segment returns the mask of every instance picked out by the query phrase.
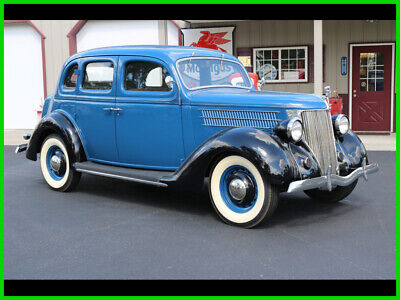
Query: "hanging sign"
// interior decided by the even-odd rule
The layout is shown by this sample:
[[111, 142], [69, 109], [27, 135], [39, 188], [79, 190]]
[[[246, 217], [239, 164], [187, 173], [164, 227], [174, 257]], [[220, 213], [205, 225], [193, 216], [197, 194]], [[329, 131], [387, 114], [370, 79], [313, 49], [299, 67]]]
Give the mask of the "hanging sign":
[[348, 63], [347, 62], [347, 57], [341, 57], [341, 75], [343, 76], [347, 76]]
[[233, 32], [235, 28], [234, 26], [230, 27], [221, 27], [203, 28], [199, 28], [181, 29], [183, 35], [184, 45], [185, 46], [199, 47], [212, 49], [217, 50], [228, 53], [233, 55]]

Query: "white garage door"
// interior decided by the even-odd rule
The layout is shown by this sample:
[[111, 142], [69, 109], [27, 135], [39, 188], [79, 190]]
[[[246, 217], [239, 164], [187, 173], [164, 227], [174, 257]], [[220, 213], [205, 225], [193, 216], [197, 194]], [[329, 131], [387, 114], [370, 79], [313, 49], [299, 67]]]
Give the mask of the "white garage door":
[[76, 38], [77, 42], [77, 50], [78, 52], [90, 49], [109, 46], [132, 45], [159, 45], [158, 26], [158, 20], [120, 20], [116, 21], [108, 20], [89, 20], [77, 34]]
[[35, 110], [39, 107], [44, 96], [43, 73], [41, 37], [29, 24], [23, 23], [19, 24], [5, 24], [4, 29], [4, 97], [4, 129], [31, 129], [35, 127], [37, 120], [37, 115]]

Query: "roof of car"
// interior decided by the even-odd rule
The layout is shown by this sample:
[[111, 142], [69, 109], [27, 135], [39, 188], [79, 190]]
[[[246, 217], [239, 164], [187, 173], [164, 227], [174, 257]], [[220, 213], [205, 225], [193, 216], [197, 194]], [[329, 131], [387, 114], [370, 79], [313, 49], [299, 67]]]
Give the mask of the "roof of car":
[[171, 60], [174, 62], [181, 58], [195, 56], [208, 56], [221, 58], [223, 53], [224, 58], [237, 60], [236, 58], [230, 54], [215, 50], [203, 48], [182, 46], [163, 46], [149, 45], [144, 46], [116, 46], [100, 48], [93, 49], [77, 53], [69, 58], [66, 63], [72, 60], [83, 57], [100, 56], [111, 56], [128, 55], [149, 56], [156, 57], [162, 59], [166, 61]]

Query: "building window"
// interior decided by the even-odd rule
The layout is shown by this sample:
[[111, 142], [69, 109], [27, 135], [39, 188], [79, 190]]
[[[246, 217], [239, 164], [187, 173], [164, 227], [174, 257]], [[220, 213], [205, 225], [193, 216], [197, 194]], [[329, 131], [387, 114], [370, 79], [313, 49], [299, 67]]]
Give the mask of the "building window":
[[274, 47], [270, 48], [253, 48], [253, 65], [255, 69], [254, 72], [257, 73], [260, 79], [264, 78], [266, 82], [274, 83], [295, 82], [308, 82], [308, 47]]
[[366, 92], [366, 91], [370, 92], [383, 91], [384, 89], [384, 53], [378, 52], [373, 53], [360, 53], [360, 91]]

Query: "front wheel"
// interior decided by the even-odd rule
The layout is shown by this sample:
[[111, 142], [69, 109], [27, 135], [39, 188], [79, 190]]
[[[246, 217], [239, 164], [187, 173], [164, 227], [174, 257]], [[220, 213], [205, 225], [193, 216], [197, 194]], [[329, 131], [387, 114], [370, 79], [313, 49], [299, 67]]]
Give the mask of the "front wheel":
[[279, 191], [267, 182], [253, 163], [241, 156], [233, 155], [224, 158], [217, 163], [211, 171], [210, 178], [209, 190], [211, 201], [215, 210], [221, 219], [228, 224], [248, 228], [254, 227], [264, 219], [270, 217], [276, 209], [278, 203]]
[[45, 180], [52, 189], [65, 192], [74, 189], [79, 182], [81, 174], [71, 168], [72, 163], [67, 150], [66, 146], [61, 138], [57, 135], [49, 135], [44, 141], [41, 148], [40, 161], [42, 173]]
[[306, 195], [308, 195], [310, 198], [324, 202], [333, 203], [338, 202], [344, 199], [345, 198], [353, 191], [357, 184], [358, 180], [355, 180], [354, 182], [347, 186], [337, 186], [330, 191], [322, 190], [318, 189], [306, 190], [304, 191]]

